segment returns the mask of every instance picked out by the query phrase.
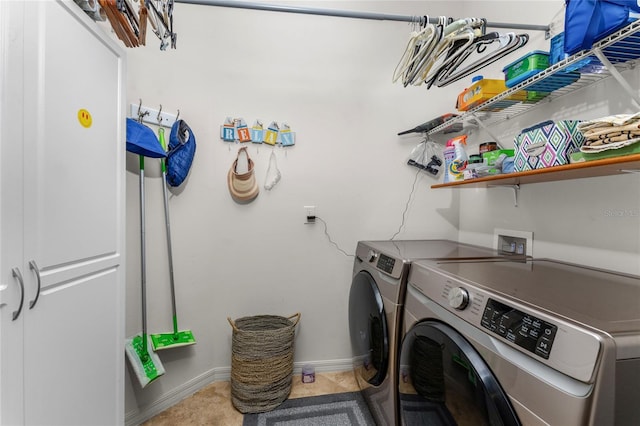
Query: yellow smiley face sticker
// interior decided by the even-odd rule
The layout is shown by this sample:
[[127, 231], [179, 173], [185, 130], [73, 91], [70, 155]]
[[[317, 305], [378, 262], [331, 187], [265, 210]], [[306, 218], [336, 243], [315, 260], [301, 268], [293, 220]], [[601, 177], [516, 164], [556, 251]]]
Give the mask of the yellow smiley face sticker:
[[87, 128], [91, 127], [92, 123], [92, 118], [90, 113], [85, 109], [80, 109], [77, 116], [79, 122], [83, 127]]

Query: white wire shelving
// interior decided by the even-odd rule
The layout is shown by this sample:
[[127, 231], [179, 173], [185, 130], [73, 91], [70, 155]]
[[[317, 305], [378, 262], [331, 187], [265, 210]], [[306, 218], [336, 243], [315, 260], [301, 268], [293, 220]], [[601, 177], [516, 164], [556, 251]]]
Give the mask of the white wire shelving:
[[[427, 134], [432, 135], [440, 133], [454, 124], [461, 123], [471, 120], [483, 123], [483, 127], [501, 122], [524, 113], [539, 105], [569, 94], [609, 77], [615, 78], [640, 108], [640, 97], [619, 72], [636, 67], [640, 54], [640, 20], [634, 22], [629, 25], [599, 41], [590, 49], [579, 52], [551, 66], [543, 71], [471, 109], [430, 130]], [[556, 87], [562, 85], [562, 81], [567, 79], [576, 81], [554, 90], [536, 100], [531, 100], [516, 102], [508, 100], [510, 105], [505, 108], [501, 107], [510, 96], [523, 90], [534, 90], [541, 93], [545, 87]], [[568, 71], [585, 59], [590, 59], [590, 65], [603, 65], [592, 67], [598, 71], [591, 73], [586, 72]]]

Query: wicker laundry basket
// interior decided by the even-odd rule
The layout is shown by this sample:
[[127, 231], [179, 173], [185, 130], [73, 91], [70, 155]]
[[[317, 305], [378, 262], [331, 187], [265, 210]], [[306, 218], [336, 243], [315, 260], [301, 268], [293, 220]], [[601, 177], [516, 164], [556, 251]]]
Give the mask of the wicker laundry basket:
[[294, 334], [295, 328], [300, 319], [301, 314], [297, 313], [289, 317], [285, 317], [270, 315], [263, 315], [239, 318], [235, 322], [228, 318], [233, 330], [232, 337], [231, 392], [232, 403], [240, 413], [258, 413], [273, 410], [288, 398], [291, 390], [293, 367]]

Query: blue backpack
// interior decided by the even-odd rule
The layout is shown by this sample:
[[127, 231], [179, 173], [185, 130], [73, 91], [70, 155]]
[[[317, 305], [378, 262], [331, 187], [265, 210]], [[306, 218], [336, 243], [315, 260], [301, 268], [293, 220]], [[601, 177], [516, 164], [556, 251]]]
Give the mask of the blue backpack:
[[177, 187], [181, 185], [188, 175], [196, 150], [196, 140], [192, 131], [184, 120], [178, 120], [172, 126], [169, 139], [169, 150], [167, 154], [167, 182], [170, 186]]

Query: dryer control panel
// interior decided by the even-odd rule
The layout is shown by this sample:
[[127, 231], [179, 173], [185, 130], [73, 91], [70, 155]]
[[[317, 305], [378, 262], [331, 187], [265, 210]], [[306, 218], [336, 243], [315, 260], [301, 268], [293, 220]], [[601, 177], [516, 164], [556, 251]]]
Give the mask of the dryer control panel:
[[385, 255], [381, 253], [378, 257], [377, 268], [389, 274], [391, 274], [396, 263], [395, 259]]
[[541, 320], [541, 319], [512, 308], [505, 304], [489, 298], [482, 316], [481, 325], [486, 328], [521, 347], [545, 359], [548, 359], [557, 330], [557, 326]]

